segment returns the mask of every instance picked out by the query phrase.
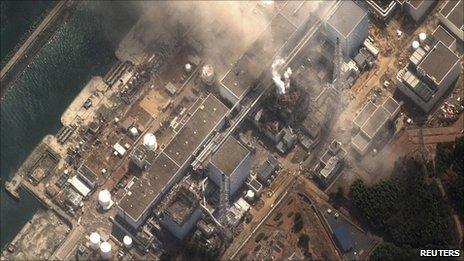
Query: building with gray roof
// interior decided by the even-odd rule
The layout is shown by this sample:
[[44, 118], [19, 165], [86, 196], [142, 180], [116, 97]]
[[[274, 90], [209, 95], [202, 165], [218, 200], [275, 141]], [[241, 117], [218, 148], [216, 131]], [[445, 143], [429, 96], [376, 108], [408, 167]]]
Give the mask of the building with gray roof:
[[344, 56], [349, 58], [353, 57], [368, 35], [368, 13], [353, 1], [343, 1], [325, 23], [325, 32], [327, 38], [334, 46], [339, 38], [339, 40]]
[[241, 187], [250, 174], [251, 168], [251, 154], [249, 150], [234, 138], [230, 136], [215, 153], [212, 157], [208, 165], [209, 172], [209, 176], [216, 185], [221, 186], [222, 178], [223, 174], [229, 176], [229, 191], [231, 196]]

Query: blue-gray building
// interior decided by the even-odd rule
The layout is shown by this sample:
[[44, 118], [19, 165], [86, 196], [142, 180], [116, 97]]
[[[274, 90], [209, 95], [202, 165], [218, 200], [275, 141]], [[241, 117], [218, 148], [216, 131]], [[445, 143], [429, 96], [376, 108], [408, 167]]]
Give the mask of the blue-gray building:
[[353, 57], [368, 35], [368, 14], [362, 8], [352, 1], [343, 1], [325, 23], [325, 31], [327, 39], [334, 45], [339, 38], [340, 42], [344, 56], [349, 58]]

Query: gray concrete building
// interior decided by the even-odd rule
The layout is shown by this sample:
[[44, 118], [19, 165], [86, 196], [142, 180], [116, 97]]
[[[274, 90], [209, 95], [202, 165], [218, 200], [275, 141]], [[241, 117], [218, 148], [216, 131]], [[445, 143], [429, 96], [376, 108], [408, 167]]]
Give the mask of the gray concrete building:
[[352, 58], [357, 52], [359, 48], [367, 37], [368, 35], [368, 14], [362, 8], [352, 1], [343, 1], [325, 23], [325, 32], [327, 38], [334, 46], [339, 38], [343, 53], [346, 58]]
[[245, 180], [249, 177], [251, 169], [251, 152], [233, 137], [228, 137], [224, 143], [212, 157], [210, 163], [208, 164], [209, 176], [214, 183], [220, 187], [223, 175], [229, 176], [230, 185], [229, 189], [230, 197], [244, 184]]

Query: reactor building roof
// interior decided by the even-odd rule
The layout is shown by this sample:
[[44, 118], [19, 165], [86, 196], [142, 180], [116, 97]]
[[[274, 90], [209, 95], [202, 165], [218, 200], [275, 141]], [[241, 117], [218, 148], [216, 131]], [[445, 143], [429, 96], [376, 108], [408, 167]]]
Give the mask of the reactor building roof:
[[335, 29], [342, 35], [346, 37], [351, 34], [351, 33], [361, 21], [363, 17], [367, 15], [365, 11], [355, 3], [352, 1], [342, 1], [341, 5], [339, 6], [328, 20], [327, 23]]
[[251, 152], [246, 148], [239, 142], [233, 137], [229, 136], [216, 153], [212, 156], [211, 161], [212, 164], [223, 173], [227, 175], [231, 175], [249, 153]]
[[459, 63], [459, 59], [443, 42], [438, 42], [436, 46], [431, 50], [418, 66], [419, 70], [422, 69], [433, 82], [439, 87], [442, 81], [449, 72], [454, 67], [456, 63]]
[[170, 198], [166, 208], [165, 213], [170, 216], [172, 220], [176, 223], [181, 226], [186, 222], [198, 206], [199, 199], [198, 195], [197, 195], [185, 187], [181, 186], [178, 191], [175, 191], [175, 195], [171, 198]]

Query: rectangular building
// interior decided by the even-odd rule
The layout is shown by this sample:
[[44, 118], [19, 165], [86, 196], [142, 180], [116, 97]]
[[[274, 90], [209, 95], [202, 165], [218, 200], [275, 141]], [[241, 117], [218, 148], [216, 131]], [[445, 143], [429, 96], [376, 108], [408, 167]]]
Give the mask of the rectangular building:
[[462, 0], [448, 0], [444, 6], [439, 10], [438, 15], [440, 20], [443, 25], [459, 39], [463, 42], [464, 40], [464, 8]]
[[221, 186], [222, 178], [223, 175], [228, 175], [230, 183], [229, 192], [231, 197], [244, 183], [249, 176], [251, 168], [251, 152], [233, 137], [228, 137], [224, 143], [212, 157], [208, 167], [210, 174], [209, 176], [216, 185]]
[[197, 106], [192, 115], [185, 124], [173, 138], [166, 147], [153, 161], [150, 166], [148, 171], [144, 173], [140, 179], [136, 179], [128, 185], [128, 191], [118, 204], [118, 210], [117, 215], [130, 225], [135, 229], [139, 228], [142, 223], [146, 220], [152, 208], [161, 198], [168, 189], [181, 179], [190, 163], [211, 135], [221, 127], [228, 109], [217, 98], [210, 94], [203, 100], [196, 101]]
[[459, 76], [462, 67], [458, 56], [443, 43], [439, 41], [416, 66], [410, 63], [411, 68], [406, 68], [399, 72], [398, 77], [400, 81], [398, 88], [403, 94], [411, 99], [414, 104], [426, 113], [430, 112], [450, 89]]
[[162, 214], [161, 222], [162, 226], [166, 228], [170, 232], [179, 239], [182, 240], [193, 228], [198, 221], [202, 216], [202, 212], [199, 203], [200, 199], [197, 194], [184, 187], [180, 187], [178, 191], [172, 192], [176, 194], [171, 197], [167, 203], [166, 208]]
[[368, 14], [362, 8], [352, 1], [343, 1], [325, 23], [325, 31], [327, 39], [335, 46], [337, 39], [341, 42], [340, 43], [343, 53], [346, 58], [352, 58], [360, 47], [368, 35]]
[[416, 23], [422, 21], [427, 13], [427, 12], [433, 4], [434, 4], [435, 0], [409, 0], [403, 5], [405, 10], [408, 14]]

